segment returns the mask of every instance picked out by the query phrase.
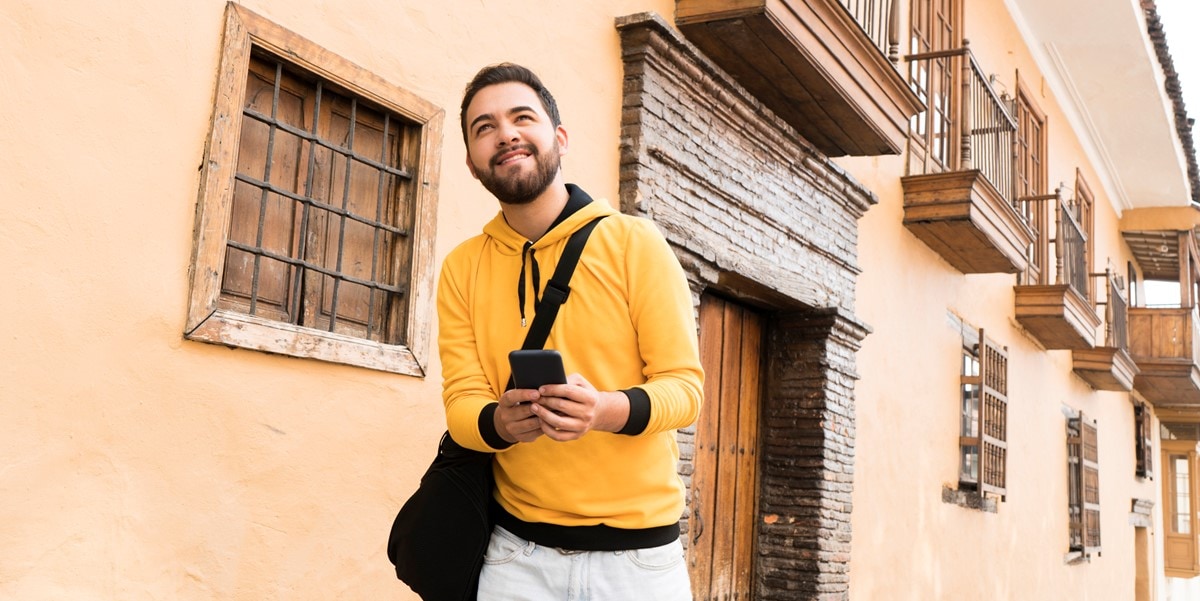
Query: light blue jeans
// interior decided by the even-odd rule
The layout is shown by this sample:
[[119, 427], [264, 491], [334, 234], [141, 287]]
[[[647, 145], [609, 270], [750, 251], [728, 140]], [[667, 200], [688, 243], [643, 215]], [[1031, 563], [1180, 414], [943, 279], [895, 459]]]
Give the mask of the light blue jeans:
[[677, 540], [660, 547], [622, 551], [565, 551], [527, 541], [498, 526], [491, 536], [480, 578], [478, 601], [692, 601], [690, 583], [681, 543]]

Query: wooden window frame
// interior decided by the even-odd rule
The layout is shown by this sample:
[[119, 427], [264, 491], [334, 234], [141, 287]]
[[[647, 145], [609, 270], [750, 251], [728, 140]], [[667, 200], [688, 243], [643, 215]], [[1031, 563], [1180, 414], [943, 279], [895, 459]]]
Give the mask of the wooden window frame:
[[1014, 117], [1018, 125], [1015, 138], [1016, 147], [1014, 161], [1015, 190], [1014, 195], [1020, 205], [1018, 209], [1035, 236], [1028, 255], [1029, 265], [1023, 284], [1030, 285], [1044, 283], [1043, 277], [1049, 272], [1051, 260], [1049, 248], [1056, 207], [1044, 198], [1049, 194], [1048, 153], [1048, 118], [1036, 101], [1033, 93], [1018, 72], [1016, 79], [1016, 93], [1013, 99]]
[[1098, 429], [1095, 421], [1088, 418], [1081, 411], [1078, 416], [1067, 419], [1069, 544], [1070, 553], [1086, 560], [1101, 553], [1101, 519], [1098, 452]]
[[[909, 63], [907, 77], [912, 90], [926, 107], [911, 118], [909, 129], [909, 155], [907, 163], [909, 174], [922, 174], [957, 170], [960, 151], [960, 140], [959, 106], [961, 93], [956, 88], [955, 61], [949, 56], [925, 61], [913, 61]], [[964, 1], [960, 0], [915, 0], [910, 4], [907, 52], [912, 55], [958, 49], [962, 42]]]
[[1088, 273], [1087, 286], [1086, 295], [1094, 308], [1096, 305], [1095, 278], [1090, 275], [1093, 269], [1095, 253], [1094, 248], [1094, 217], [1095, 197], [1083, 174], [1082, 169], [1076, 168], [1074, 204], [1086, 241], [1084, 254], [1085, 269]]
[[[977, 339], [973, 340], [964, 332], [963, 367], [960, 377], [960, 389], [959, 488], [965, 490], [972, 490], [980, 494], [997, 497], [1002, 501], [1006, 499], [1007, 461], [1007, 350], [988, 338], [980, 328]], [[962, 406], [969, 389], [974, 391], [974, 410], [969, 412]], [[973, 480], [965, 476], [965, 468], [972, 460], [976, 468]], [[971, 373], [965, 368], [970, 356], [974, 359], [978, 371]]]
[[[185, 335], [188, 339], [423, 377], [428, 360], [434, 299], [434, 245], [437, 191], [444, 110], [241, 6], [231, 3], [226, 6], [224, 38], [219, 68], [213, 116], [201, 172], [191, 278], [191, 290]], [[403, 344], [390, 344], [251, 315], [221, 303], [221, 289], [228, 243], [246, 84], [251, 54], [254, 48], [278, 58], [291, 67], [326, 80], [357, 97], [396, 114], [420, 127], [415, 171], [411, 229], [409, 235], [411, 270], [407, 274], [408, 289], [403, 297], [405, 321], [399, 325]]]

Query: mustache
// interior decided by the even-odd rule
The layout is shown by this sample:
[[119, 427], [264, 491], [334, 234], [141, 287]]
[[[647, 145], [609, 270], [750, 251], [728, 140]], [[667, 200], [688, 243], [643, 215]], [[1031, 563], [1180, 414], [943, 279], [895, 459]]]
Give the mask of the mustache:
[[490, 166], [495, 167], [503, 156], [518, 150], [528, 152], [533, 157], [537, 157], [539, 153], [536, 147], [533, 144], [527, 143], [525, 144], [515, 145], [500, 151], [494, 154], [489, 161]]

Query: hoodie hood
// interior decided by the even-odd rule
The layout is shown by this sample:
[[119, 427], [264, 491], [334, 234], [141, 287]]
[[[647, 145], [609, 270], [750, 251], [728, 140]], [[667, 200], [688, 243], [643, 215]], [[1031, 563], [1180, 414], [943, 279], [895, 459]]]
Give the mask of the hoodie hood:
[[510, 227], [506, 221], [502, 211], [483, 227], [483, 233], [491, 238], [497, 245], [499, 250], [507, 254], [515, 255], [523, 252], [527, 247], [537, 251], [565, 240], [578, 228], [599, 216], [615, 214], [617, 212], [605, 202], [595, 202], [585, 191], [573, 184], [566, 184], [569, 195], [568, 200], [562, 212], [544, 235], [536, 241], [529, 241]]
[[615, 214], [615, 210], [603, 202], [595, 202], [578, 186], [567, 184], [568, 199], [562, 211], [545, 234], [536, 241], [529, 241], [510, 227], [505, 219], [502, 211], [484, 227], [484, 234], [491, 238], [499, 252], [510, 256], [520, 254], [521, 264], [516, 284], [521, 328], [527, 327], [527, 289], [532, 288], [533, 307], [537, 306], [541, 297], [542, 276], [537, 257], [537, 251], [565, 242], [573, 233], [585, 224], [602, 215]]

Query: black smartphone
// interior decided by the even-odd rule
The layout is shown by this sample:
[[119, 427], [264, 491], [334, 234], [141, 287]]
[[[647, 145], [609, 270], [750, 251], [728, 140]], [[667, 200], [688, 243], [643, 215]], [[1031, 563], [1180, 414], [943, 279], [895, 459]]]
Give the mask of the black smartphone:
[[563, 384], [567, 382], [561, 355], [557, 350], [537, 349], [535, 350], [517, 350], [510, 352], [509, 358], [515, 389], [534, 389], [547, 384]]

